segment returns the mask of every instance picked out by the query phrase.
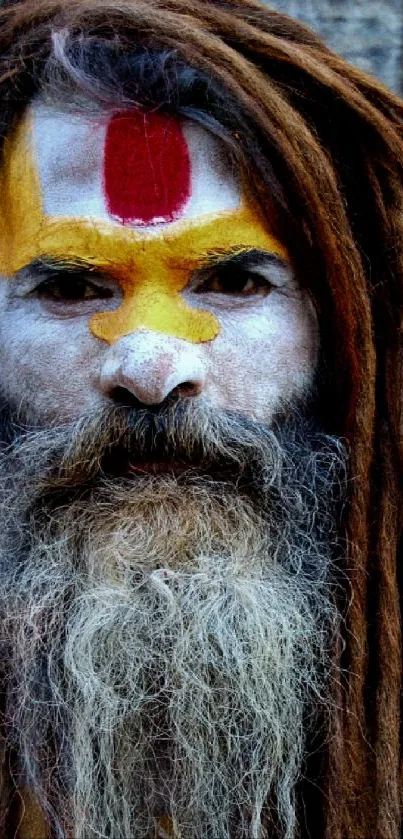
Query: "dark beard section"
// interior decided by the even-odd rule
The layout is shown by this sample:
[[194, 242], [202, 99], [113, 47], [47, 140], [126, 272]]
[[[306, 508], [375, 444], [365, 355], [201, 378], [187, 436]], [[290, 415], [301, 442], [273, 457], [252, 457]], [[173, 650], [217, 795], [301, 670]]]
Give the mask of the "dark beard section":
[[[280, 423], [276, 431], [236, 415], [215, 413], [188, 400], [161, 412], [111, 409], [66, 428], [18, 434], [2, 462], [4, 535], [1, 562], [1, 605], [4, 645], [9, 748], [18, 756], [18, 783], [30, 786], [58, 837], [145, 839], [156, 834], [158, 820], [169, 817], [181, 839], [236, 839], [240, 837], [293, 839], [297, 835], [295, 794], [310, 728], [326, 713], [332, 644], [338, 627], [333, 597], [337, 528], [347, 460], [341, 445], [303, 420]], [[181, 463], [180, 473], [140, 474], [132, 466], [156, 460]]]

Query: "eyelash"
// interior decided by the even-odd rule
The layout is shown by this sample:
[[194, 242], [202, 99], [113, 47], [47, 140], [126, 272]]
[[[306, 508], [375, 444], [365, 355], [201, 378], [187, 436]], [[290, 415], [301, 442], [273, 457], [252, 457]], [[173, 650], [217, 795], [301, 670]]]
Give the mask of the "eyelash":
[[[208, 292], [244, 297], [253, 296], [259, 293], [267, 295], [270, 291], [272, 287], [269, 281], [261, 275], [245, 269], [235, 268], [228, 268], [221, 271], [216, 271], [212, 270], [209, 276], [196, 287], [195, 291], [198, 293]], [[241, 287], [251, 285], [253, 286], [246, 289]]]
[[[38, 285], [35, 290], [36, 294], [42, 297], [50, 297], [54, 300], [74, 302], [80, 302], [88, 300], [101, 299], [110, 299], [113, 295], [113, 291], [105, 286], [92, 282], [85, 277], [71, 275], [57, 276], [49, 277]], [[84, 294], [80, 296], [77, 292], [80, 287], [84, 290]], [[86, 296], [85, 292], [89, 290], [95, 292], [89, 296]]]

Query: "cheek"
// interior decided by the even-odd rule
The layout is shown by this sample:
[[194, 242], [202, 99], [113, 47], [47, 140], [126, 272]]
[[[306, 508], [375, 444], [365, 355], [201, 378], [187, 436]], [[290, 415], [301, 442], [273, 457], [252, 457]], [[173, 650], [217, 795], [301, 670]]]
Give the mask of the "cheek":
[[317, 320], [313, 305], [309, 302], [284, 298], [277, 301], [271, 301], [266, 310], [246, 317], [237, 315], [222, 323], [222, 333], [211, 346], [211, 373], [210, 394], [212, 400], [217, 407], [240, 411], [261, 422], [269, 422], [284, 403], [293, 403], [307, 392], [312, 382], [316, 367], [319, 346]]
[[71, 421], [97, 405], [97, 394], [94, 384], [98, 364], [99, 342], [92, 337], [85, 322], [70, 321], [46, 322], [42, 319], [10, 312], [0, 319], [0, 349], [1, 383], [3, 394], [14, 409], [20, 407], [31, 421], [62, 422]]

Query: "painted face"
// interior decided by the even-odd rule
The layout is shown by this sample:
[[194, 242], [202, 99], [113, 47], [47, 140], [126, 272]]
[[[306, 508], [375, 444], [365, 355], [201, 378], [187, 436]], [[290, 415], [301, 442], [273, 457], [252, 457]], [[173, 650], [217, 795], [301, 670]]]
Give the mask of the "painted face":
[[147, 328], [194, 342], [213, 340], [219, 332], [219, 323], [211, 313], [189, 307], [181, 295], [192, 273], [207, 263], [211, 253], [257, 249], [285, 255], [283, 248], [268, 232], [241, 196], [238, 180], [230, 170], [219, 145], [212, 135], [193, 123], [155, 112], [147, 114], [138, 109], [118, 113], [103, 119], [76, 117], [37, 104], [32, 107], [16, 133], [7, 141], [2, 182], [3, 208], [1, 238], [3, 245], [0, 268], [5, 275], [13, 274], [36, 259], [45, 257], [68, 261], [77, 258], [116, 279], [124, 293], [123, 303], [116, 313], [100, 313], [91, 320], [90, 327], [94, 335], [111, 343], [139, 328]]
[[6, 143], [0, 181], [0, 387], [4, 397], [42, 422], [72, 420], [125, 390], [145, 404], [159, 404], [173, 391], [188, 396], [202, 396], [217, 408], [237, 410], [268, 423], [276, 410], [298, 398], [308, 387], [314, 371], [317, 348], [316, 314], [308, 297], [300, 291], [283, 249], [247, 198], [238, 173], [229, 164], [219, 140], [194, 122], [136, 109], [106, 115], [75, 115], [37, 100]]

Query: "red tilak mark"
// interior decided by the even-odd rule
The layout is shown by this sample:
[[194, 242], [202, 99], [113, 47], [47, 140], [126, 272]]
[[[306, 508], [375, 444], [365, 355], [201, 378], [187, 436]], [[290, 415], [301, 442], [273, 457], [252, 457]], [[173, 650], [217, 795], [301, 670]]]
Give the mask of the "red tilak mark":
[[139, 110], [118, 113], [111, 119], [107, 128], [104, 169], [104, 185], [108, 212], [125, 224], [148, 224], [173, 221], [179, 217], [190, 194], [190, 162], [188, 148], [178, 120], [171, 116], [158, 113], [145, 113]]

